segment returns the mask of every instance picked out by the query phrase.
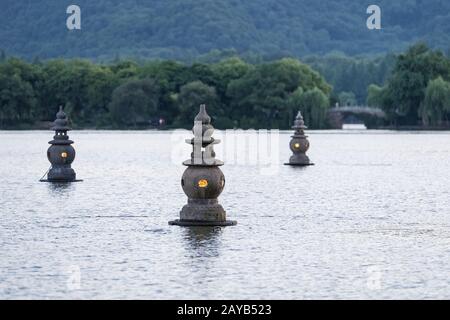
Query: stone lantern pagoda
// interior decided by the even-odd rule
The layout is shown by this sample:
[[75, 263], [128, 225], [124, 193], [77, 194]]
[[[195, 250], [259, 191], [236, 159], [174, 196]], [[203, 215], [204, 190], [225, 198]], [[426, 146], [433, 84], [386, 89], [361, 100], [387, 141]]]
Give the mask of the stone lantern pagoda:
[[70, 167], [75, 158], [75, 149], [72, 147], [73, 141], [69, 139], [67, 133], [70, 129], [67, 116], [63, 110], [62, 105], [56, 115], [56, 119], [51, 130], [55, 130], [55, 135], [52, 141], [49, 142], [50, 146], [47, 152], [47, 157], [51, 164], [51, 168], [49, 169], [46, 180], [40, 180], [44, 182], [71, 182], [82, 181], [80, 180], [76, 180], [76, 172]]
[[300, 111], [299, 111], [295, 119], [293, 128], [295, 131], [290, 142], [290, 148], [294, 154], [289, 158], [289, 163], [285, 163], [285, 165], [298, 166], [305, 166], [314, 165], [310, 160], [306, 154], [310, 146], [309, 142], [306, 135], [305, 136], [304, 130], [308, 128], [305, 125], [304, 120]]
[[180, 219], [168, 222], [170, 225], [189, 226], [226, 226], [235, 225], [237, 221], [231, 221], [226, 219], [226, 213], [222, 206], [218, 203], [218, 197], [224, 189], [225, 183], [225, 177], [219, 167], [224, 164], [222, 161], [215, 159], [214, 145], [220, 143], [220, 140], [214, 139], [212, 136], [214, 129], [211, 123], [211, 119], [207, 113], [205, 105], [201, 105], [199, 113], [195, 118], [193, 130], [194, 138], [185, 140], [187, 143], [192, 145], [193, 151], [190, 159], [183, 162], [187, 168], [182, 176], [181, 183], [184, 192], [188, 197], [188, 202], [182, 209], [180, 213]]

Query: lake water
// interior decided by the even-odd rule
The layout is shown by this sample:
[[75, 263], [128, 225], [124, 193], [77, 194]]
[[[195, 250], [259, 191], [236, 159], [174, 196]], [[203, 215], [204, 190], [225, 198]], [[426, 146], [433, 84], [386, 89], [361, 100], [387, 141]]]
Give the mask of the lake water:
[[[217, 158], [228, 161], [222, 169], [226, 177], [226, 187], [219, 200], [230, 218], [238, 221], [238, 226], [223, 228], [185, 228], [168, 225], [168, 221], [177, 218], [186, 198], [179, 184], [184, 168], [178, 161], [189, 158], [189, 146], [179, 148], [179, 141], [192, 135], [187, 131], [178, 136], [171, 132], [100, 132], [79, 131], [69, 132], [78, 154], [73, 166], [82, 182], [59, 186], [38, 182], [49, 166], [45, 153], [53, 132], [0, 132], [0, 299], [55, 299], [222, 299], [435, 298], [450, 298], [450, 133], [353, 131], [309, 131], [311, 146], [309, 157], [317, 165], [301, 169], [282, 165], [290, 156], [288, 145], [291, 132], [282, 132], [274, 139], [280, 144], [270, 152], [271, 169], [250, 161], [229, 161], [231, 152], [217, 151]], [[223, 135], [224, 145], [230, 137]]]

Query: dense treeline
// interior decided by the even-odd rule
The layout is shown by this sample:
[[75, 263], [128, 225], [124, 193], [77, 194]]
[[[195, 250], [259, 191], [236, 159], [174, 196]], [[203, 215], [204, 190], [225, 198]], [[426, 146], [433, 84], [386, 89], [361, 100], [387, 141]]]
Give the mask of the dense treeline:
[[398, 56], [388, 55], [374, 59], [352, 58], [334, 54], [323, 57], [311, 57], [304, 59], [310, 66], [292, 58], [288, 58], [262, 63], [249, 63], [237, 57], [225, 58], [219, 62], [186, 64], [170, 60], [138, 62], [129, 60], [121, 60], [106, 64], [96, 64], [86, 60], [53, 60], [29, 63], [19, 59], [7, 57], [0, 50], [0, 128], [31, 128], [44, 121], [52, 121], [58, 105], [63, 105], [70, 114], [75, 128], [140, 128], [158, 124], [163, 118], [166, 127], [189, 127], [200, 103], [206, 103], [217, 128], [289, 128], [296, 110], [301, 109], [310, 128], [327, 128], [327, 109], [337, 103], [341, 105], [368, 105], [382, 108], [387, 114], [387, 125], [400, 126], [449, 127], [450, 111], [450, 59], [438, 50], [433, 50], [422, 44], [417, 44]]
[[109, 64], [96, 64], [83, 60], [57, 60], [29, 63], [16, 58], [5, 58], [0, 63], [0, 128], [33, 127], [37, 121], [52, 121], [58, 105], [63, 105], [70, 115], [75, 127], [118, 128], [130, 128], [145, 127], [163, 118], [168, 127], [190, 127], [200, 104], [205, 102], [218, 128], [288, 128], [297, 109], [301, 106], [307, 120], [314, 128], [326, 127], [326, 111], [329, 106], [331, 87], [319, 74], [297, 60], [288, 58], [272, 62], [253, 65], [236, 58], [230, 58], [214, 64], [196, 64], [188, 65], [172, 61], [152, 61], [140, 64], [132, 61], [119, 61]]
[[420, 43], [413, 46], [406, 52], [398, 56], [391, 75], [384, 86], [370, 85], [368, 89], [368, 96], [367, 101], [369, 105], [382, 107], [386, 112], [391, 123], [397, 126], [413, 126], [450, 127], [450, 59], [438, 50], [432, 50], [425, 45]]
[[[66, 8], [75, 2], [69, 0], [50, 0], [30, 1], [2, 0], [0, 11], [0, 46], [10, 54], [31, 60], [36, 57], [43, 59], [56, 58], [86, 58], [104, 61], [118, 56], [124, 58], [156, 58], [181, 60], [190, 63], [199, 56], [214, 50], [234, 50], [241, 56], [251, 58], [255, 53], [271, 61], [286, 56], [303, 57], [316, 54], [321, 55], [334, 51], [344, 52], [348, 55], [382, 53], [390, 51], [399, 52], [418, 40], [426, 40], [431, 46], [447, 50], [450, 42], [450, 2], [441, 0], [379, 0], [374, 3], [366, 0], [253, 0], [249, 1], [225, 0], [76, 0], [76, 4], [80, 6], [82, 19], [81, 31], [68, 31], [66, 27]], [[380, 5], [382, 13], [382, 29], [374, 31], [366, 28], [366, 10], [369, 4]]]

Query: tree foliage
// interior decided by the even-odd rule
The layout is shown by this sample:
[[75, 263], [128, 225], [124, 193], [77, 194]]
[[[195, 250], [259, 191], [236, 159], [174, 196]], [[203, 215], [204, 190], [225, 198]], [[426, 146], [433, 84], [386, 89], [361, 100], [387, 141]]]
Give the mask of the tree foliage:
[[[320, 91], [327, 101], [332, 89], [321, 76], [306, 65], [294, 59], [283, 59], [267, 63], [253, 65], [235, 57], [211, 64], [199, 63], [188, 65], [173, 61], [158, 61], [136, 62], [128, 60], [121, 60], [108, 64], [95, 64], [86, 60], [50, 60], [45, 62], [27, 63], [21, 60], [12, 58], [0, 63], [0, 118], [2, 127], [15, 127], [41, 121], [52, 121], [59, 105], [63, 105], [69, 114], [75, 127], [120, 128], [131, 128], [147, 126], [155, 119], [163, 118], [169, 127], [190, 127], [200, 104], [205, 103], [218, 128], [275, 128], [286, 129], [291, 126], [295, 110], [301, 106], [293, 105], [291, 97], [294, 92], [299, 89], [306, 92], [312, 90]], [[326, 125], [321, 112], [311, 114], [319, 116], [313, 122], [312, 127], [322, 127]], [[316, 107], [320, 109], [324, 106], [320, 104]], [[317, 108], [310, 104], [308, 108]]]
[[39, 97], [39, 88], [41, 88], [42, 74], [38, 68], [17, 59], [11, 59], [6, 63], [0, 63], [0, 125], [2, 126], [17, 123], [28, 123], [32, 121], [35, 116], [39, 113], [38, 103]]
[[222, 110], [218, 106], [218, 99], [215, 88], [207, 85], [200, 81], [195, 81], [188, 83], [180, 88], [180, 92], [177, 97], [179, 108], [179, 113], [176, 119], [177, 126], [192, 127], [192, 120], [198, 112], [198, 106], [202, 104], [208, 104], [208, 112], [216, 117], [219, 116]]
[[[231, 114], [233, 118], [240, 119], [239, 126], [245, 128], [251, 127], [255, 128], [262, 127], [268, 128], [273, 127], [288, 127], [292, 120], [294, 112], [290, 103], [290, 97], [294, 92], [300, 88], [304, 91], [318, 88], [324, 95], [329, 96], [331, 88], [318, 73], [307, 66], [294, 59], [283, 59], [275, 62], [258, 65], [239, 79], [231, 81], [228, 87], [227, 94], [231, 99]], [[241, 117], [237, 117], [238, 113]]]
[[[190, 127], [199, 104], [206, 103], [217, 128], [270, 128], [289, 129], [298, 109], [303, 111], [307, 124], [312, 128], [323, 128], [327, 127], [326, 114], [328, 107], [339, 101], [343, 104], [365, 104], [383, 108], [391, 122], [398, 125], [448, 125], [449, 115], [447, 93], [450, 80], [450, 59], [438, 50], [433, 50], [422, 44], [418, 44], [393, 59], [390, 55], [370, 61], [358, 59], [349, 64], [350, 58], [331, 60], [329, 56], [322, 61], [315, 57], [312, 67], [292, 57], [252, 64], [237, 57], [229, 57], [214, 63], [197, 62], [189, 64], [168, 60], [135, 61], [118, 59], [114, 62], [105, 64], [94, 63], [87, 60], [55, 60], [27, 62], [16, 58], [7, 57], [0, 64], [0, 128], [32, 127], [38, 121], [52, 121], [59, 105], [63, 105], [70, 114], [74, 126], [78, 128], [131, 128], [145, 126], [157, 119], [163, 118], [168, 127]], [[352, 90], [352, 83], [363, 82], [367, 72], [378, 74], [377, 81], [367, 87], [364, 99]], [[339, 89], [332, 87], [317, 70], [326, 65], [330, 66], [325, 73], [333, 76]], [[346, 71], [345, 66], [365, 65], [358, 71], [344, 76], [338, 74]]]
[[327, 96], [319, 89], [316, 86], [314, 89], [308, 90], [304, 92], [301, 88], [297, 89], [291, 96], [290, 103], [293, 111], [300, 110], [302, 113], [306, 123], [311, 127], [319, 129], [322, 129], [326, 127], [326, 123], [327, 111], [329, 107], [329, 100]]
[[444, 119], [448, 121], [449, 117], [448, 116], [450, 112], [450, 83], [443, 80], [441, 76], [429, 82], [425, 92], [425, 96], [423, 104], [421, 111], [422, 120], [425, 125], [440, 125]]
[[383, 104], [383, 100], [382, 96], [383, 92], [383, 88], [375, 84], [371, 84], [368, 88], [367, 105], [371, 107], [381, 107]]
[[148, 120], [152, 115], [157, 114], [159, 98], [159, 88], [154, 80], [150, 79], [144, 79], [142, 80], [132, 80], [121, 85], [114, 90], [112, 94], [112, 100], [109, 106], [110, 114], [113, 122], [120, 126], [131, 126], [135, 127], [140, 123], [148, 124]]
[[348, 96], [349, 94], [354, 96], [351, 100], [352, 104], [364, 105], [367, 98], [367, 89], [370, 84], [375, 84], [381, 86], [385, 83], [393, 68], [396, 60], [396, 56], [392, 54], [388, 54], [374, 58], [360, 57], [351, 57], [337, 53], [331, 53], [324, 56], [305, 57], [304, 62], [320, 73], [333, 87], [333, 96], [338, 103], [344, 104], [339, 97], [341, 93]]
[[416, 125], [429, 122], [429, 120], [435, 124], [443, 120], [448, 112], [444, 109], [445, 100], [438, 102], [439, 99], [443, 99], [446, 86], [445, 81], [450, 81], [450, 60], [440, 50], [432, 50], [422, 43], [418, 43], [410, 48], [403, 54], [399, 55], [394, 66], [393, 71], [386, 84], [382, 89], [371, 86], [370, 99], [371, 103], [376, 103], [381, 105], [393, 122], [400, 125]]

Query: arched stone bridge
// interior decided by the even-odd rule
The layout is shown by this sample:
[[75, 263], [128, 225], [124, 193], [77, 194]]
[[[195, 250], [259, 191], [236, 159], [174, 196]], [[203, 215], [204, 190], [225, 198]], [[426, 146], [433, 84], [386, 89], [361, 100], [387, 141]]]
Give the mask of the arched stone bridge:
[[333, 129], [342, 129], [344, 122], [345, 124], [348, 120], [355, 119], [359, 120], [364, 123], [367, 128], [375, 128], [383, 124], [386, 115], [384, 111], [380, 109], [366, 106], [343, 106], [341, 107], [336, 107], [329, 109], [328, 114], [328, 119], [330, 124]]

